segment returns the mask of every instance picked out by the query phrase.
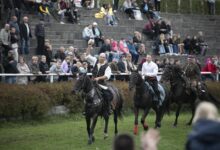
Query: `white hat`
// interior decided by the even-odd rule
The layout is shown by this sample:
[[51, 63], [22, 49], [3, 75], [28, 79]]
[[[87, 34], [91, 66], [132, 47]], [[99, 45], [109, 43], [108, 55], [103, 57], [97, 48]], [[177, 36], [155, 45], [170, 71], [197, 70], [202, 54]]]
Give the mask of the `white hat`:
[[96, 26], [99, 25], [95, 22], [93, 22], [94, 27], [96, 24]]

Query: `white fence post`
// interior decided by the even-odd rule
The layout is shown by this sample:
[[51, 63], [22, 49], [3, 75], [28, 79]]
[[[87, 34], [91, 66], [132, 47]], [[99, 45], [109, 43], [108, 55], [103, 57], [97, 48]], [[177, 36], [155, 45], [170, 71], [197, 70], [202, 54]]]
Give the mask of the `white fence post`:
[[53, 83], [54, 77], [52, 74], [50, 77], [50, 83]]

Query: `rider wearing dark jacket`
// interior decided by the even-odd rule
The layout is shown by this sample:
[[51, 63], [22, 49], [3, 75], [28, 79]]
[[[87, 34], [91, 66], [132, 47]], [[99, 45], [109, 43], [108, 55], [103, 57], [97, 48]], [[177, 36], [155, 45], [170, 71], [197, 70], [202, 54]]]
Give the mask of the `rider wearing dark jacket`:
[[[99, 85], [105, 86], [106, 84], [106, 80], [110, 79], [111, 75], [111, 69], [107, 63], [106, 62], [106, 57], [105, 53], [101, 53], [99, 56], [99, 60], [98, 61], [93, 69], [92, 73], [95, 81], [97, 81]], [[106, 111], [109, 113], [111, 108], [111, 104], [110, 104], [113, 98], [113, 96], [111, 92], [107, 88], [103, 87], [101, 87], [102, 89], [102, 95], [105, 102], [107, 103], [108, 107], [105, 108], [109, 109]]]
[[184, 69], [185, 75], [189, 81], [190, 87], [194, 90], [196, 91], [197, 90], [196, 86], [197, 87], [199, 81], [201, 81], [201, 74], [198, 64], [196, 63], [196, 59], [192, 56], [191, 55], [188, 59], [188, 61], [186, 65], [185, 64]]

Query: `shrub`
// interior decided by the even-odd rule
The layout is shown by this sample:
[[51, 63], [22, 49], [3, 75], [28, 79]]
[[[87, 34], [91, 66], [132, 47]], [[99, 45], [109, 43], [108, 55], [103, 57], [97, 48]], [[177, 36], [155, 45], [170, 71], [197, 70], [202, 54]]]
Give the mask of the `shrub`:
[[32, 119], [38, 118], [42, 116], [48, 111], [50, 107], [49, 103], [49, 99], [47, 95], [46, 95], [41, 91], [39, 89], [32, 85], [25, 86], [19, 85], [11, 85], [1, 84], [1, 89], [3, 89], [0, 93], [0, 116], [6, 118], [6, 119], [23, 117], [23, 119], [28, 118], [34, 118]]
[[[14, 118], [33, 119], [37, 119], [43, 117], [53, 106], [60, 105], [65, 105], [73, 114], [82, 112], [84, 108], [84, 104], [83, 100], [80, 95], [71, 95], [72, 86], [75, 82], [64, 82], [62, 83], [52, 83], [54, 84], [47, 83], [31, 84], [26, 86], [22, 85], [14, 85], [0, 84], [0, 118], [4, 118], [9, 119]], [[122, 94], [124, 100], [123, 111], [125, 111], [133, 109], [133, 92], [128, 91], [128, 82], [115, 81], [111, 83], [119, 89]], [[212, 95], [218, 98], [220, 97], [220, 88], [219, 83], [215, 82], [207, 82], [208, 88]]]

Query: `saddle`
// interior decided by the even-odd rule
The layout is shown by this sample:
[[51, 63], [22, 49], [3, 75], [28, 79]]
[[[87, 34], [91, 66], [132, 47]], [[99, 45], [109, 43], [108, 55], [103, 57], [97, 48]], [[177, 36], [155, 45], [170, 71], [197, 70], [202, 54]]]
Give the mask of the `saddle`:
[[148, 88], [149, 89], [151, 94], [153, 95], [153, 99], [154, 101], [158, 101], [158, 99], [160, 99], [159, 103], [160, 107], [165, 99], [165, 95], [166, 97], [165, 91], [161, 84], [158, 83], [158, 89], [160, 93], [160, 98], [157, 97], [153, 88], [148, 82], [145, 82], [145, 84]]
[[117, 90], [111, 85], [107, 85], [109, 84], [105, 85], [97, 84], [97, 86], [95, 88], [98, 95], [101, 99], [102, 101], [103, 99], [102, 94], [102, 90], [109, 90], [113, 96], [113, 99], [111, 101], [111, 108], [114, 110], [116, 106], [116, 97], [115, 93], [118, 93], [114, 90]]

